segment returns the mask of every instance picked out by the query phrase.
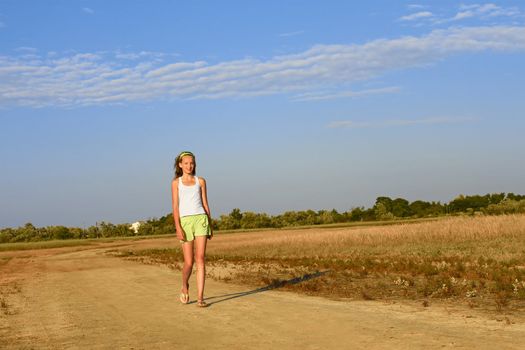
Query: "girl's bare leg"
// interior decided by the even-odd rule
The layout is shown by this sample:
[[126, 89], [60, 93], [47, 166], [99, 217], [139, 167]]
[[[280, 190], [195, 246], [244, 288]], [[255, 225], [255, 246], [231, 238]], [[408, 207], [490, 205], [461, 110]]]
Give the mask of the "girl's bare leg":
[[197, 270], [197, 280], [198, 300], [203, 300], [204, 289], [205, 281], [205, 255], [207, 240], [207, 236], [200, 236], [195, 238], [196, 246], [195, 259]]
[[193, 247], [194, 245], [192, 241], [182, 243], [182, 247], [184, 258], [184, 263], [182, 271], [182, 292], [188, 295], [189, 284], [188, 282], [192, 272], [193, 264]]

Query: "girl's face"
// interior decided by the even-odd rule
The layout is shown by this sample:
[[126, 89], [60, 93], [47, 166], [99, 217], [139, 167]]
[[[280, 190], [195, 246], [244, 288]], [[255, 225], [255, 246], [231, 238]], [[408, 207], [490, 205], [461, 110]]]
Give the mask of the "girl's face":
[[195, 165], [193, 157], [189, 155], [185, 156], [183, 156], [179, 163], [179, 167], [182, 169], [183, 173], [188, 174], [192, 174], [195, 167]]

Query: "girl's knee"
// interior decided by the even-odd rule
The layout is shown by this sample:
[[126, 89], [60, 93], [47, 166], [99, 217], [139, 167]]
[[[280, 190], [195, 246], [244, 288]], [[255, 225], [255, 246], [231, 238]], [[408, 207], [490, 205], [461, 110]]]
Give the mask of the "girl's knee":
[[204, 266], [205, 264], [205, 260], [204, 256], [200, 257], [196, 257], [195, 261], [197, 266], [200, 267], [200, 266]]

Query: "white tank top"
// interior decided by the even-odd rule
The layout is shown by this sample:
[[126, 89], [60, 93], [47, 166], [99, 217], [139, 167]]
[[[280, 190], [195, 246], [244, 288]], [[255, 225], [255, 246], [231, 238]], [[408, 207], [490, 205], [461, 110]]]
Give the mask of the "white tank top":
[[206, 213], [204, 209], [202, 204], [201, 193], [201, 189], [198, 177], [194, 176], [195, 181], [195, 185], [189, 186], [184, 185], [180, 176], [178, 179], [178, 186], [179, 208], [179, 213], [180, 217], [192, 215], [202, 214]]

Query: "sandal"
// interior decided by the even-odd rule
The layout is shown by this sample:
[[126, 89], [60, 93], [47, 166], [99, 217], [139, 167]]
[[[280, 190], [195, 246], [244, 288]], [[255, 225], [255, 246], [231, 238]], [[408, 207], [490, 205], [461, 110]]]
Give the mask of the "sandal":
[[179, 298], [180, 302], [183, 304], [188, 304], [189, 302], [189, 294], [185, 293], [184, 293], [181, 291]]
[[203, 300], [198, 300], [196, 305], [199, 307], [207, 307], [210, 305], [208, 304]]

